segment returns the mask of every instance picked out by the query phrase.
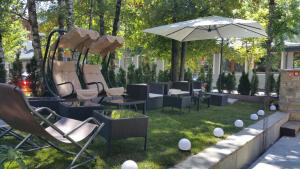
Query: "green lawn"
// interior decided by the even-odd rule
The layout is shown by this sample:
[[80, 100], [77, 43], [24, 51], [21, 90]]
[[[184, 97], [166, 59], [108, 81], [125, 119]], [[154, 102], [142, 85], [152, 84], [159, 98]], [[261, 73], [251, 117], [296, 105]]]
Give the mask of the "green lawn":
[[[94, 153], [97, 154], [97, 158], [96, 162], [89, 165], [85, 168], [93, 168], [100, 169], [104, 168], [115, 169], [120, 169], [120, 165], [126, 160], [131, 159], [138, 162], [139, 169], [162, 169], [172, 166], [185, 159], [189, 155], [198, 153], [205, 148], [214, 144], [221, 139], [219, 139], [214, 137], [212, 132], [215, 127], [222, 127], [226, 133], [225, 137], [240, 130], [232, 125], [236, 119], [242, 119], [246, 127], [254, 122], [249, 119], [250, 114], [256, 112], [259, 108], [259, 104], [240, 102], [234, 104], [221, 107], [213, 106], [209, 108], [202, 104], [201, 111], [196, 111], [193, 107], [190, 112], [187, 108], [183, 113], [178, 110], [165, 109], [165, 111], [159, 110], [148, 111], [147, 113], [150, 118], [148, 144], [148, 148], [146, 152], [143, 151], [143, 138], [138, 138], [114, 141], [111, 155], [106, 155], [105, 150], [105, 141], [99, 137], [89, 149]], [[64, 168], [72, 157], [67, 156], [51, 148], [49, 149], [44, 149], [34, 153], [28, 154], [24, 154], [25, 158], [25, 162], [28, 168], [49, 169], [59, 169]], [[191, 153], [181, 152], [177, 149], [177, 144], [179, 139], [184, 137], [190, 139], [192, 143], [192, 149]], [[11, 165], [6, 164], [6, 168], [16, 168], [16, 166], [13, 162]], [[9, 142], [9, 137], [1, 141], [2, 144]]]

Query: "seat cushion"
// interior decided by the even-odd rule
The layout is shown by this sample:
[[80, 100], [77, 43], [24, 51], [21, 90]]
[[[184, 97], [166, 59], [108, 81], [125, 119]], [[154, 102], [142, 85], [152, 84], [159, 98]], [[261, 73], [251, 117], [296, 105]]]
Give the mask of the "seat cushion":
[[106, 90], [107, 95], [110, 96], [120, 96], [124, 94], [125, 90], [123, 87], [119, 87], [117, 88], [110, 88]]
[[183, 91], [179, 89], [169, 89], [169, 90], [168, 94], [171, 95], [183, 95], [191, 93], [187, 91]]
[[[68, 136], [76, 142], [78, 142], [84, 139], [90, 135], [94, 130], [97, 126], [95, 124], [87, 123], [86, 123], [78, 129]], [[71, 131], [83, 122], [77, 120], [66, 118], [62, 118], [53, 125], [55, 126], [59, 129], [65, 134]], [[46, 130], [49, 134], [58, 140], [65, 143], [71, 143], [70, 141], [54, 129], [51, 127], [47, 127]]]
[[164, 96], [161, 94], [149, 93], [149, 98], [153, 98], [162, 97]]
[[77, 99], [82, 100], [88, 100], [96, 98], [98, 96], [98, 92], [97, 89], [83, 89], [75, 91], [77, 92]]

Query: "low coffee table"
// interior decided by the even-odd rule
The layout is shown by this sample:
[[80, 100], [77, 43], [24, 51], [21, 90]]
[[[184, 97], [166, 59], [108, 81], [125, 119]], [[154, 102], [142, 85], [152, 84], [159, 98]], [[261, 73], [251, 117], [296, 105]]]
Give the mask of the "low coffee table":
[[94, 110], [93, 113], [93, 117], [100, 121], [104, 123], [104, 125], [99, 134], [107, 140], [108, 154], [111, 150], [111, 141], [115, 139], [124, 139], [132, 137], [144, 137], [144, 150], [146, 150], [147, 144], [148, 119], [148, 116], [145, 115], [140, 113], [128, 110]]
[[190, 108], [191, 104], [191, 96], [179, 95], [166, 95], [168, 96], [164, 96], [163, 105], [165, 107], [179, 108], [180, 109], [188, 107]]
[[84, 101], [74, 100], [70, 100], [68, 101], [64, 101], [59, 103], [59, 114], [65, 117], [71, 118], [79, 120], [84, 120], [88, 118], [93, 116], [93, 111], [96, 110], [102, 110], [104, 109], [103, 105], [98, 104], [91, 101]]
[[222, 106], [226, 105], [227, 103], [228, 105], [228, 94], [216, 93], [208, 93], [206, 94], [210, 95], [211, 99], [211, 105]]
[[135, 111], [137, 111], [137, 105], [141, 104], [142, 106], [143, 104], [143, 114], [147, 113], [146, 112], [146, 104], [145, 100], [136, 100], [128, 98], [124, 98], [120, 99], [114, 99], [106, 101], [103, 102], [104, 105], [117, 106], [118, 108], [119, 109], [127, 106], [129, 107], [134, 106]]

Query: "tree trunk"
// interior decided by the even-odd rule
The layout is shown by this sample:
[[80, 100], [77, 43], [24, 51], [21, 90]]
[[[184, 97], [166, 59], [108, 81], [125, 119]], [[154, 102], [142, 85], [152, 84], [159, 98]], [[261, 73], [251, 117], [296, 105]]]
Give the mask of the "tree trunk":
[[173, 82], [178, 81], [178, 42], [176, 40], [172, 40], [172, 54], [171, 69], [171, 78]]
[[275, 8], [276, 7], [275, 0], [269, 0], [269, 21], [267, 29], [268, 38], [266, 42], [267, 53], [265, 65], [266, 66], [265, 75], [265, 93], [268, 97], [270, 93], [269, 87], [270, 85], [270, 78], [269, 78], [271, 74], [272, 62], [272, 44], [274, 37], [273, 24]]
[[31, 26], [32, 41], [32, 45], [34, 49], [34, 56], [36, 59], [38, 63], [39, 68], [43, 67], [42, 66], [42, 56], [41, 45], [39, 33], [39, 29], [37, 19], [36, 7], [35, 0], [27, 0], [28, 11], [29, 17], [29, 22]]
[[117, 35], [117, 32], [119, 28], [119, 22], [121, 10], [121, 4], [122, 0], [117, 0], [116, 3], [116, 7], [115, 16], [114, 20], [113, 25], [112, 35], [115, 36]]
[[[58, 25], [59, 29], [62, 29], [63, 31], [64, 27], [64, 22], [65, 18], [64, 17], [65, 1], [63, 0], [58, 0], [59, 10], [58, 21]], [[58, 59], [61, 60], [62, 60], [63, 55], [64, 51], [63, 48], [58, 48]]]
[[[121, 9], [121, 4], [122, 0], [117, 0], [116, 3], [116, 7], [115, 16], [113, 24], [112, 35], [115, 36], [116, 36], [119, 28], [119, 24]], [[115, 52], [113, 52], [110, 54], [111, 60], [110, 65], [111, 63], [112, 68], [114, 68]]]
[[100, 31], [99, 29], [100, 36], [101, 36], [105, 35], [105, 25], [104, 14], [102, 14], [104, 13], [100, 14], [99, 18], [100, 16], [100, 22], [99, 20], [100, 24]]
[[182, 81], [184, 80], [185, 67], [186, 57], [186, 48], [187, 42], [182, 42], [181, 45], [181, 56], [180, 69], [180, 73], [179, 80]]
[[66, 3], [67, 15], [66, 19], [67, 23], [67, 30], [70, 31], [74, 26], [74, 11], [73, 0], [65, 0]]
[[[172, 41], [172, 52], [171, 56], [172, 54], [171, 67], [171, 79], [173, 82], [178, 81], [178, 48], [177, 41], [173, 40]], [[172, 22], [175, 23], [176, 23], [177, 19], [176, 13], [177, 5], [176, 0], [173, 0], [173, 11]]]
[[93, 15], [93, 2], [95, 1], [91, 0], [90, 1], [89, 14], [89, 29], [92, 29], [92, 25]]

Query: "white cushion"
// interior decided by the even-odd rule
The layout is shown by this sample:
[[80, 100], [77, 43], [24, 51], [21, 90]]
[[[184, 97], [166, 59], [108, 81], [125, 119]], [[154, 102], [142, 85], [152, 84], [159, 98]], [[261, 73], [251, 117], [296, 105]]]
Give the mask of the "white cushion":
[[149, 93], [149, 98], [153, 98], [162, 97], [164, 96], [161, 94]]
[[169, 89], [169, 90], [168, 94], [171, 95], [176, 95], [189, 94], [189, 92], [180, 90], [181, 89]]

